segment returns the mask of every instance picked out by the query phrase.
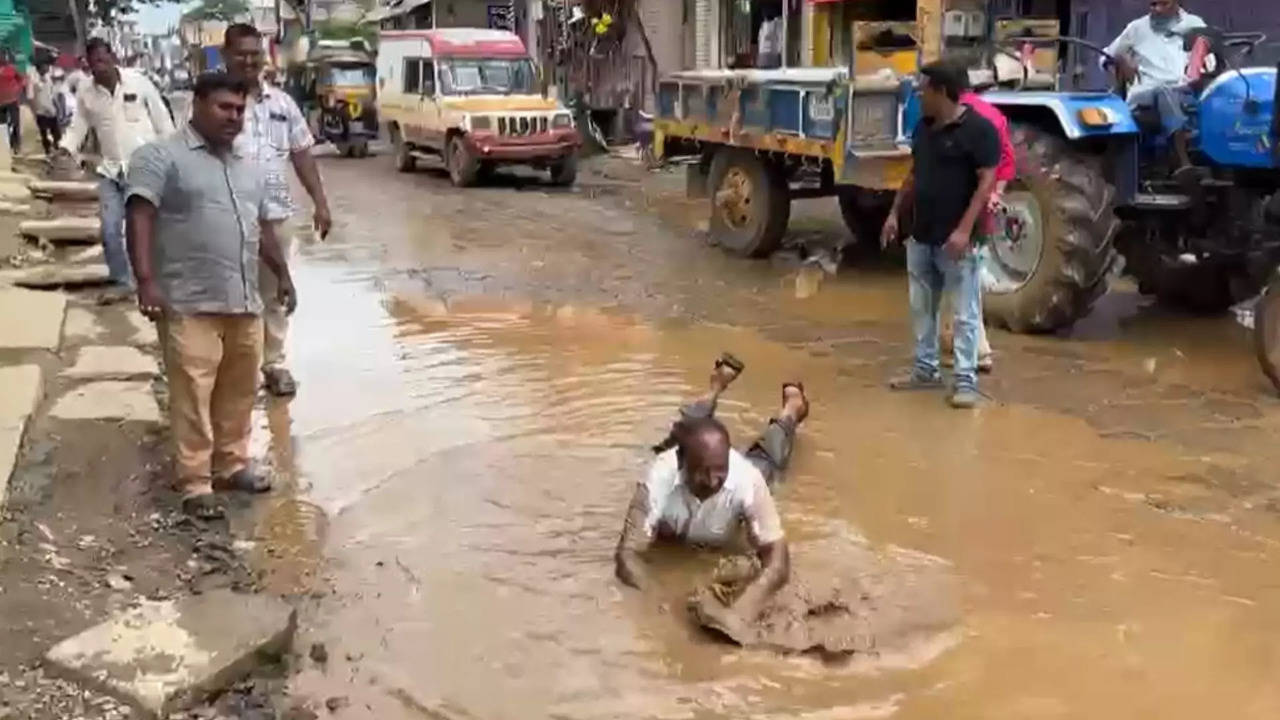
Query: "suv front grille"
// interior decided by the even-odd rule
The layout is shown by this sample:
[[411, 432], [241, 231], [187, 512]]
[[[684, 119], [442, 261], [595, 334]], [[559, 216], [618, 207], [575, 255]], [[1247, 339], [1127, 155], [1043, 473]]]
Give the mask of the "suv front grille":
[[545, 115], [539, 116], [523, 115], [497, 116], [497, 130], [499, 135], [517, 137], [548, 133], [549, 129], [549, 117]]

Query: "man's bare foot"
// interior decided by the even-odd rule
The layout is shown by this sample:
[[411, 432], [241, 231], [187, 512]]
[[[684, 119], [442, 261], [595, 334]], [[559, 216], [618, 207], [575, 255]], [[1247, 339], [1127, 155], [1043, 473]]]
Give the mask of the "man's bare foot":
[[802, 382], [787, 382], [782, 385], [783, 407], [781, 417], [791, 419], [797, 424], [803, 422], [809, 413], [809, 404]]
[[712, 395], [717, 396], [725, 391], [742, 372], [745, 368], [745, 364], [729, 353], [723, 353], [715, 362], [712, 373], [709, 377], [709, 387]]

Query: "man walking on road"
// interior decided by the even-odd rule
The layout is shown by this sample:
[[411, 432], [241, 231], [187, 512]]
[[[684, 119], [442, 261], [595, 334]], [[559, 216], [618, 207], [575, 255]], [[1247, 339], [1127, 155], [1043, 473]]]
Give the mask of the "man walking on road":
[[48, 62], [43, 62], [35, 65], [31, 75], [29, 86], [29, 97], [45, 154], [50, 155], [61, 140], [62, 132], [60, 121], [63, 114], [58, 106], [62, 100], [60, 90]]
[[[271, 199], [286, 220], [276, 222], [275, 231], [285, 257], [291, 256], [298, 236], [304, 231], [300, 222], [287, 220], [296, 217], [297, 209], [289, 192], [284, 163], [287, 158], [314, 205], [313, 227], [323, 239], [328, 234], [331, 224], [330, 212], [316, 163], [310, 152], [314, 141], [301, 112], [292, 98], [281, 90], [261, 82], [264, 59], [261, 35], [252, 25], [234, 24], [227, 28], [224, 37], [223, 55], [229, 75], [246, 83], [250, 93], [244, 129], [236, 144], [249, 160], [262, 164], [268, 175], [278, 178], [271, 183], [277, 192]], [[262, 373], [265, 386], [272, 395], [290, 396], [296, 393], [296, 382], [285, 364], [288, 315], [276, 301], [277, 278], [267, 267], [261, 273], [265, 333]]]
[[101, 149], [101, 161], [96, 170], [99, 177], [99, 208], [104, 254], [113, 286], [102, 298], [109, 302], [130, 297], [133, 292], [133, 279], [123, 237], [123, 226], [125, 219], [125, 181], [129, 168], [130, 157], [137, 148], [174, 132], [173, 122], [155, 86], [139, 71], [118, 67], [114, 53], [106, 41], [100, 38], [91, 38], [86, 44], [86, 55], [92, 74], [92, 83], [84, 82], [77, 92], [77, 109], [61, 145], [61, 151], [74, 156], [79, 153], [90, 130], [94, 131]]
[[913, 138], [913, 169], [898, 193], [882, 232], [882, 243], [887, 245], [899, 239], [899, 215], [909, 200], [914, 208], [914, 237], [907, 246], [910, 303], [915, 344], [913, 370], [889, 384], [898, 390], [939, 388], [943, 385], [939, 365], [939, 310], [942, 293], [950, 294], [955, 312], [954, 347], [954, 389], [949, 401], [954, 408], [973, 408], [977, 403], [978, 325], [981, 321], [979, 254], [974, 242], [975, 226], [993, 194], [1001, 151], [996, 129], [977, 112], [958, 102], [967, 83], [962, 67], [936, 62], [923, 68], [922, 101], [924, 116]]
[[128, 245], [137, 282], [140, 311], [159, 324], [169, 390], [170, 424], [176, 447], [176, 473], [185, 513], [207, 520], [224, 514], [212, 493], [216, 489], [262, 492], [270, 488], [269, 480], [251, 471], [248, 457], [252, 407], [255, 398], [262, 339], [258, 274], [260, 260], [277, 276], [277, 302], [289, 313], [297, 306], [287, 265], [274, 236], [274, 223], [284, 216], [272, 199], [271, 181], [259, 164], [242, 155], [233, 143], [243, 128], [248, 88], [244, 83], [221, 73], [203, 75], [195, 85], [191, 123], [170, 137], [145, 145], [134, 154], [128, 177]]
[[25, 79], [15, 64], [11, 52], [6, 49], [0, 49], [0, 116], [7, 125], [11, 154], [16, 155], [20, 152], [21, 128], [21, 117], [20, 108], [25, 96]]

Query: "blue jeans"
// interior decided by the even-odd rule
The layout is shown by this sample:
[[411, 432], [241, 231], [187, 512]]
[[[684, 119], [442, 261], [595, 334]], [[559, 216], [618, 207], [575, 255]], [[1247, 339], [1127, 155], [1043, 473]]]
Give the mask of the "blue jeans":
[[130, 262], [125, 245], [124, 233], [126, 190], [123, 181], [102, 177], [99, 184], [99, 208], [104, 254], [111, 282], [126, 287], [133, 287], [134, 281]]
[[909, 296], [915, 345], [915, 373], [931, 378], [940, 376], [939, 341], [939, 310], [944, 292], [949, 295], [955, 313], [954, 326], [954, 373], [956, 390], [977, 390], [978, 330], [981, 321], [980, 253], [972, 247], [960, 260], [953, 260], [942, 247], [912, 241], [907, 242], [907, 263], [909, 279]]

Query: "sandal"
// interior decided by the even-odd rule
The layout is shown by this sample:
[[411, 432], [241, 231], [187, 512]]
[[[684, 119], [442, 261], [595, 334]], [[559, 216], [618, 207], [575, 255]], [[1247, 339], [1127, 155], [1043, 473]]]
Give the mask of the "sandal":
[[728, 381], [736, 379], [745, 369], [745, 364], [729, 352], [723, 352], [714, 364], [714, 369], [718, 372], [721, 368], [726, 367], [733, 371], [733, 375]]
[[263, 370], [264, 386], [269, 393], [278, 397], [285, 397], [294, 396], [297, 391], [297, 383], [289, 371], [283, 367], [271, 367]]
[[214, 479], [213, 486], [215, 490], [224, 491], [236, 491], [250, 493], [263, 493], [268, 491], [273, 487], [270, 479], [264, 475], [255, 473], [246, 468], [242, 468], [228, 476]]
[[182, 513], [199, 520], [217, 520], [225, 517], [225, 510], [212, 493], [202, 493], [184, 498], [181, 503]]
[[781, 387], [782, 391], [782, 400], [784, 407], [787, 399], [786, 394], [787, 388], [794, 388], [798, 390], [803, 403], [795, 419], [797, 424], [806, 419], [809, 412], [810, 405], [807, 396], [805, 388], [803, 383], [799, 381], [789, 381], [783, 383]]

